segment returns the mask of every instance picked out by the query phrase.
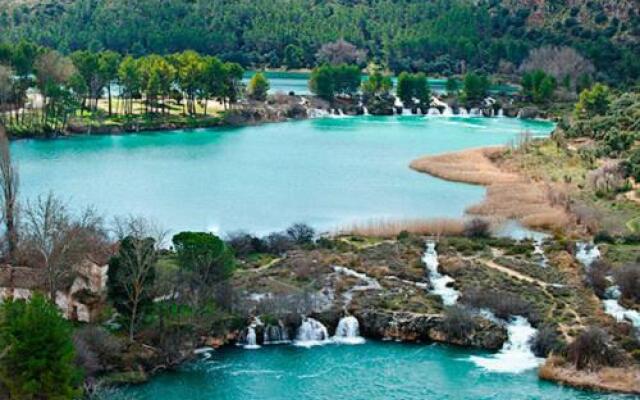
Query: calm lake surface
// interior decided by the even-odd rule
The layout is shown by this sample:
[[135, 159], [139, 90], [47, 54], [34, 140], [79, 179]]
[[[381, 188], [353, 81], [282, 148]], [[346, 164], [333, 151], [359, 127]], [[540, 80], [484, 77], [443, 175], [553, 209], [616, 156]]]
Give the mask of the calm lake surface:
[[508, 400], [629, 399], [633, 397], [582, 392], [539, 380], [535, 369], [518, 374], [489, 372], [470, 361], [471, 354], [490, 357], [487, 353], [468, 351], [440, 345], [416, 345], [369, 341], [363, 345], [329, 345], [307, 349], [293, 346], [274, 346], [251, 350], [229, 348], [214, 352], [210, 360], [187, 365], [180, 371], [162, 374], [144, 385], [117, 390], [104, 397], [116, 400], [227, 400], [250, 399], [258, 400], [295, 399], [405, 400], [409, 399], [450, 400], [471, 400], [494, 399]]
[[75, 207], [94, 206], [106, 217], [133, 214], [151, 217], [170, 230], [209, 230], [220, 233], [243, 229], [258, 233], [282, 229], [294, 222], [306, 222], [321, 230], [329, 230], [355, 221], [420, 217], [461, 217], [466, 207], [481, 200], [484, 195], [483, 187], [448, 182], [412, 171], [407, 165], [419, 156], [488, 145], [506, 144], [524, 130], [541, 135], [547, 135], [553, 127], [551, 123], [503, 118], [454, 118], [414, 116], [364, 117], [324, 118], [231, 129], [162, 132], [116, 136], [92, 136], [50, 140], [21, 140], [12, 143], [12, 151], [19, 164], [22, 197], [30, 200], [51, 190]]

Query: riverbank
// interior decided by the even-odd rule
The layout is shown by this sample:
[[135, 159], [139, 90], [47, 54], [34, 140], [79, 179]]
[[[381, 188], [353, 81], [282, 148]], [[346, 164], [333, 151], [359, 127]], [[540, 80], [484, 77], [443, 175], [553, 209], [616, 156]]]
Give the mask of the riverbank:
[[553, 200], [563, 192], [561, 185], [533, 179], [519, 172], [500, 164], [499, 160], [502, 155], [510, 150], [505, 147], [489, 147], [420, 158], [411, 162], [410, 168], [446, 180], [485, 186], [487, 190], [486, 196], [482, 203], [470, 207], [467, 211], [471, 214], [499, 220], [514, 219], [530, 229], [558, 230], [565, 229], [571, 224], [571, 218], [562, 205]]

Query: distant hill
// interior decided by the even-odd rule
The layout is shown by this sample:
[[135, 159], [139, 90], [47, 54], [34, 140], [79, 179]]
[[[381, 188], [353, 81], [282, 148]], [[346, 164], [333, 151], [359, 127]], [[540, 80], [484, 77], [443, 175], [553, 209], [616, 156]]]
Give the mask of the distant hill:
[[190, 48], [244, 64], [276, 67], [295, 63], [296, 68], [315, 65], [315, 53], [323, 43], [343, 38], [368, 51], [369, 59], [386, 64], [395, 70], [419, 70], [442, 75], [459, 72], [465, 67], [493, 72], [506, 63], [518, 66], [531, 49], [547, 44], [568, 45], [576, 48], [596, 65], [602, 78], [614, 83], [636, 81], [640, 76], [640, 0], [431, 0], [112, 0], [0, 0], [0, 41], [27, 39], [67, 52], [79, 49], [111, 49], [131, 54], [166, 53]]

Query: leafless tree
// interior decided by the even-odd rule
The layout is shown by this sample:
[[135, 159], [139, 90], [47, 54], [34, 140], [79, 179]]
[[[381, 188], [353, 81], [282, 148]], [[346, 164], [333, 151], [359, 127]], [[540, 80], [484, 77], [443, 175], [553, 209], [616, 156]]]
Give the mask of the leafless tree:
[[19, 175], [17, 169], [12, 161], [10, 152], [9, 141], [2, 126], [0, 126], [0, 187], [2, 190], [2, 215], [5, 227], [7, 240], [7, 254], [10, 261], [14, 260], [18, 242], [17, 221], [17, 197], [19, 182]]
[[156, 249], [160, 249], [166, 244], [166, 240], [168, 235], [168, 231], [161, 227], [157, 222], [143, 216], [127, 215], [129, 216], [117, 216], [113, 219], [112, 228], [112, 232], [118, 242], [129, 236], [139, 239], [148, 238], [148, 237], [152, 238], [155, 242]]
[[14, 79], [15, 73], [12, 68], [8, 67], [9, 66], [0, 65], [0, 123], [5, 120], [5, 116], [11, 116], [10, 108], [5, 107], [8, 103], [12, 95], [14, 87]]
[[571, 85], [575, 88], [576, 82], [582, 75], [592, 75], [595, 71], [593, 64], [574, 49], [570, 47], [562, 46], [544, 46], [539, 48], [532, 50], [527, 58], [520, 67], [520, 72], [529, 72], [535, 70], [542, 70], [556, 78], [560, 84], [568, 77]]
[[44, 197], [40, 196], [34, 203], [29, 203], [24, 211], [24, 220], [22, 231], [24, 236], [23, 245], [28, 265], [45, 269], [50, 298], [54, 300], [57, 290], [72, 279], [74, 274], [74, 267], [94, 254], [105, 252], [108, 244], [101, 219], [92, 208], [88, 208], [75, 218], [63, 202], [51, 193]]
[[366, 60], [367, 50], [359, 49], [354, 45], [342, 39], [336, 40], [338, 41], [323, 44], [316, 54], [317, 60], [321, 63], [326, 62], [334, 65], [343, 64], [363, 64]]

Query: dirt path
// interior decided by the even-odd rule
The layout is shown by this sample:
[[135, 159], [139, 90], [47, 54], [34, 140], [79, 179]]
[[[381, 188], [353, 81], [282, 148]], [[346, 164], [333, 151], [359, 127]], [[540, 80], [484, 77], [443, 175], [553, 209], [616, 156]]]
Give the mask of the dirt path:
[[545, 291], [550, 284], [541, 280], [537, 279], [496, 263], [495, 261], [484, 259], [479, 259], [484, 265], [490, 268], [500, 271], [513, 277], [527, 282], [535, 284], [542, 287]]

